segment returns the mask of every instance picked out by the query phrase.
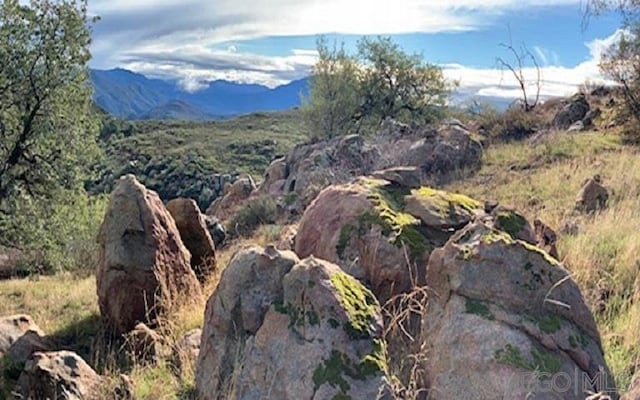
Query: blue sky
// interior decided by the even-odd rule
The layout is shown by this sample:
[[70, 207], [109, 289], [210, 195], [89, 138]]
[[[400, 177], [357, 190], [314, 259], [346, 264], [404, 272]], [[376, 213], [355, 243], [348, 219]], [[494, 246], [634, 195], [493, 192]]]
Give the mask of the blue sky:
[[223, 79], [276, 86], [307, 75], [315, 60], [315, 41], [319, 34], [344, 42], [351, 49], [362, 35], [391, 35], [406, 51], [423, 54], [425, 60], [443, 66], [446, 77], [460, 81], [460, 90], [475, 94], [514, 97], [515, 83], [511, 77], [497, 69], [496, 56], [509, 57], [499, 43], [511, 40], [514, 45], [526, 45], [543, 68], [543, 96], [568, 94], [586, 81], [597, 82], [602, 81], [597, 65], [601, 53], [619, 34], [620, 18], [612, 14], [590, 19], [586, 28], [583, 23], [584, 0], [259, 0], [107, 0], [94, 0], [89, 9], [102, 17], [94, 29], [93, 68], [123, 67], [154, 77], [178, 80], [186, 90], [199, 90], [212, 80]]

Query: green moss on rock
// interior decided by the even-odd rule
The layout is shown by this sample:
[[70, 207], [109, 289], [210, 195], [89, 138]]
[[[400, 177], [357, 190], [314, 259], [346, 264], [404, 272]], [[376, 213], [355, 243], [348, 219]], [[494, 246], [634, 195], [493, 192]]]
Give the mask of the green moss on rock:
[[538, 322], [538, 326], [542, 332], [549, 334], [555, 333], [561, 329], [561, 318], [558, 314], [554, 314], [541, 319]]
[[494, 354], [494, 359], [499, 363], [527, 370], [553, 374], [560, 372], [562, 363], [559, 357], [550, 351], [538, 346], [534, 346], [530, 352], [530, 356], [531, 360], [527, 360], [522, 354], [520, 348], [511, 344], [507, 344], [504, 348], [496, 350]]
[[491, 312], [488, 307], [488, 306], [477, 300], [473, 299], [468, 299], [467, 297], [465, 304], [465, 312], [469, 314], [474, 314], [489, 320], [494, 320], [495, 316]]
[[370, 330], [371, 323], [376, 319], [376, 315], [378, 311], [378, 303], [373, 294], [357, 280], [346, 273], [341, 272], [337, 272], [330, 275], [330, 280], [338, 295], [341, 303], [348, 316], [348, 320], [343, 326], [345, 330], [352, 339], [367, 339], [372, 337]]
[[412, 194], [426, 200], [427, 199], [431, 202], [438, 205], [444, 216], [453, 207], [457, 207], [465, 211], [472, 213], [481, 208], [481, 204], [477, 201], [465, 195], [438, 190], [428, 187], [424, 187], [412, 190]]
[[527, 223], [526, 219], [522, 216], [513, 211], [499, 211], [496, 216], [497, 221], [501, 230], [502, 230], [509, 234], [513, 239], [517, 238], [519, 231], [520, 233]]

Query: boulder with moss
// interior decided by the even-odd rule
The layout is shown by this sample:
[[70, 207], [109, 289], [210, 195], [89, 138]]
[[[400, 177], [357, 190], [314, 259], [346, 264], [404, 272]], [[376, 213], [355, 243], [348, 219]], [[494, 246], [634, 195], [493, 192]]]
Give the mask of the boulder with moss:
[[413, 285], [424, 283], [424, 269], [431, 249], [444, 245], [455, 229], [461, 228], [483, 212], [481, 204], [470, 198], [425, 187], [412, 189], [380, 179], [362, 178], [349, 184], [331, 186], [323, 191], [306, 210], [299, 224], [294, 250], [300, 257], [315, 256], [338, 264], [347, 272], [362, 281], [373, 290], [379, 300], [383, 302], [396, 294], [410, 290]]
[[585, 302], [578, 286], [558, 262], [543, 251], [523, 241], [518, 240], [479, 221], [456, 233], [446, 245], [431, 254], [427, 271], [430, 295], [423, 335], [428, 348], [425, 385], [431, 399], [474, 398], [586, 399], [592, 393], [606, 393], [617, 399], [615, 383], [604, 359], [600, 336], [592, 314]]
[[[379, 305], [373, 294], [354, 278], [345, 273], [337, 265], [311, 258], [299, 262], [293, 253], [267, 249], [252, 248], [236, 255], [223, 275], [220, 283], [222, 290], [218, 289], [209, 301], [198, 362], [196, 387], [199, 396], [205, 400], [274, 398], [281, 399], [352, 399], [383, 398], [389, 394], [384, 378], [386, 363], [385, 346], [382, 340], [382, 321]], [[255, 279], [255, 274], [267, 274], [267, 278]], [[241, 278], [254, 276], [253, 282]]]

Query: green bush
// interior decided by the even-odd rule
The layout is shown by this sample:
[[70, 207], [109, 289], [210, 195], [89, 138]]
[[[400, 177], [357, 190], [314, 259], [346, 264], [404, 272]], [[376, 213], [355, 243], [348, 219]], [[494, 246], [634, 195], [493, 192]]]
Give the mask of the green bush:
[[251, 200], [239, 210], [231, 220], [228, 227], [231, 236], [248, 236], [255, 232], [258, 227], [268, 224], [274, 224], [277, 219], [277, 206], [274, 200], [270, 197], [259, 197]]
[[99, 227], [103, 218], [108, 200], [106, 196], [91, 196], [82, 191], [65, 191], [54, 194], [51, 199], [37, 201], [27, 196], [20, 198], [13, 207], [14, 212], [10, 215], [0, 217], [0, 230], [3, 234], [2, 244], [22, 249], [26, 256], [25, 262], [29, 272], [53, 273], [61, 271], [92, 272], [97, 263], [98, 246], [96, 240]]
[[542, 124], [541, 117], [534, 112], [527, 112], [517, 107], [513, 107], [502, 113], [493, 108], [487, 108], [478, 114], [478, 120], [479, 126], [490, 138], [501, 141], [522, 140], [534, 134]]

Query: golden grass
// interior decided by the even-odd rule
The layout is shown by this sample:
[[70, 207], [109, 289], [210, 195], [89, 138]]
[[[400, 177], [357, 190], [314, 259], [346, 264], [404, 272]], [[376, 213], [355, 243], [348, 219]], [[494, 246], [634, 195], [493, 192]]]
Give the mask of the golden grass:
[[[555, 133], [535, 145], [516, 143], [497, 145], [486, 151], [485, 164], [479, 173], [448, 185], [444, 189], [459, 191], [481, 200], [496, 200], [505, 205], [513, 206], [525, 214], [529, 219], [540, 218], [559, 233], [559, 251], [562, 261], [582, 290], [595, 315], [601, 333], [606, 358], [621, 388], [626, 388], [640, 363], [640, 301], [640, 279], [636, 278], [640, 269], [640, 160], [637, 149], [621, 145], [618, 135], [590, 132], [574, 134]], [[585, 179], [600, 173], [605, 186], [612, 190], [608, 209], [594, 215], [585, 215], [574, 211], [576, 196]], [[580, 228], [576, 235], [562, 234], [564, 224], [575, 224]]]

